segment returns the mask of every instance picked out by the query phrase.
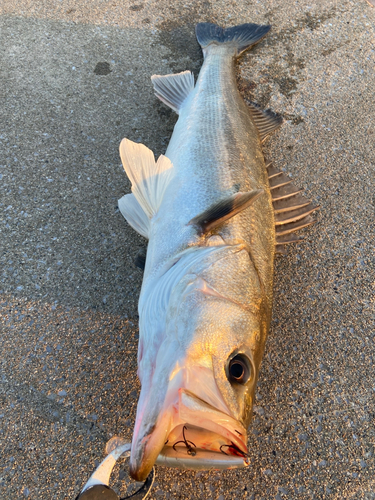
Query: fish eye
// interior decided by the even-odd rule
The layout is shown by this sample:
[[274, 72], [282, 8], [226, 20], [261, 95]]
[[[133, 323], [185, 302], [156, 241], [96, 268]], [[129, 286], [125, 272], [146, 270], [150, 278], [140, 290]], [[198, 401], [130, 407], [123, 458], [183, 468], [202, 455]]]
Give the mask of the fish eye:
[[228, 378], [230, 383], [245, 384], [249, 379], [251, 371], [250, 368], [250, 362], [248, 358], [243, 354], [238, 354], [229, 361], [228, 368]]

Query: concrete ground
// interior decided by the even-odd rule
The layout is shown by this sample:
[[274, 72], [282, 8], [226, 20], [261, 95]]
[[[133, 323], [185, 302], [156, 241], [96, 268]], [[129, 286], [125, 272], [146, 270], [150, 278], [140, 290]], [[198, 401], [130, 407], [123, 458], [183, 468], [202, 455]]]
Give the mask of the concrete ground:
[[[283, 114], [287, 122], [266, 144], [264, 153], [305, 188], [308, 197], [321, 205], [317, 224], [305, 232], [306, 242], [294, 247], [276, 263], [273, 320], [259, 382], [254, 420], [249, 432], [250, 467], [246, 470], [207, 473], [159, 469], [150, 499], [375, 499], [374, 425], [375, 407], [374, 301], [375, 119], [374, 90], [375, 56], [375, 9], [365, 0], [289, 0], [216, 0], [195, 2], [190, 0], [61, 1], [1, 0], [0, 113], [0, 348], [1, 352], [0, 421], [0, 499], [73, 499], [104, 455], [105, 442], [115, 434], [131, 439], [139, 387], [136, 372], [138, 329], [137, 302], [143, 274], [133, 266], [133, 257], [146, 242], [125, 223], [117, 208], [117, 200], [131, 188], [119, 162], [118, 145], [123, 137], [143, 142], [157, 154], [164, 153], [177, 117], [154, 97], [149, 76], [189, 69], [197, 74], [203, 59], [193, 31], [197, 21], [209, 21], [228, 26], [245, 22], [272, 23], [272, 33], [238, 62], [238, 84], [244, 97]], [[122, 495], [133, 490], [125, 462], [116, 467], [113, 484]]]

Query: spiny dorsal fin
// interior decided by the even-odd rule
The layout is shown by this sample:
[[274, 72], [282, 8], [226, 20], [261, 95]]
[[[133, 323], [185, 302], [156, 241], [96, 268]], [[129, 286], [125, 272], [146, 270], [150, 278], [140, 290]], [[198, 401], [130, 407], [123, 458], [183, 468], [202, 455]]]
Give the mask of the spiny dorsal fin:
[[304, 240], [304, 237], [300, 236], [292, 235], [293, 234], [289, 234], [287, 235], [281, 236], [277, 236], [276, 241], [276, 246], [279, 246], [294, 243], [300, 242]]
[[268, 135], [279, 127], [283, 122], [282, 116], [276, 113], [269, 109], [267, 110], [262, 110], [256, 103], [250, 102], [248, 105], [251, 116], [258, 130], [259, 135], [262, 143]]
[[189, 221], [188, 225], [194, 225], [198, 227], [201, 234], [205, 234], [246, 208], [256, 200], [264, 191], [260, 189], [249, 192], [238, 192], [216, 203], [208, 209]]
[[285, 186], [292, 183], [292, 180], [287, 176], [281, 172], [280, 171], [279, 175], [275, 175], [270, 178], [269, 179], [269, 184], [271, 192], [275, 189], [278, 188]]
[[273, 178], [274, 177], [279, 176], [282, 172], [275, 168], [272, 163], [270, 163], [266, 165], [268, 176], [268, 178], [269, 180]]
[[299, 208], [278, 214], [275, 214], [275, 225], [278, 226], [285, 224], [291, 223], [292, 222], [296, 222], [302, 219], [313, 212], [319, 207], [310, 203], [302, 208]]
[[154, 88], [156, 96], [165, 104], [171, 108], [178, 114], [183, 103], [194, 88], [194, 75], [189, 71], [185, 71], [178, 74], [173, 74], [161, 76], [162, 75], [153, 75], [151, 78]]
[[316, 222], [311, 216], [314, 211], [319, 209], [319, 206], [314, 205], [304, 197], [300, 195], [301, 190], [295, 187], [289, 177], [277, 169], [271, 163], [266, 166], [268, 172], [269, 182], [275, 215], [276, 245], [276, 253], [285, 254], [285, 249], [284, 245], [301, 241], [303, 237], [296, 237], [293, 233]]
[[304, 196], [300, 195], [295, 195], [290, 198], [282, 199], [277, 201], [273, 201], [274, 213], [278, 214], [292, 210], [295, 210], [299, 208], [302, 208], [310, 204], [309, 200], [307, 200]]
[[315, 223], [316, 221], [309, 215], [302, 219], [295, 222], [290, 223], [279, 226], [276, 226], [276, 237], [286, 235], [291, 233]]
[[281, 200], [285, 200], [295, 196], [303, 192], [304, 190], [303, 188], [299, 189], [297, 188], [292, 184], [286, 184], [288, 185], [273, 190], [272, 194], [272, 198], [273, 202], [275, 202]]

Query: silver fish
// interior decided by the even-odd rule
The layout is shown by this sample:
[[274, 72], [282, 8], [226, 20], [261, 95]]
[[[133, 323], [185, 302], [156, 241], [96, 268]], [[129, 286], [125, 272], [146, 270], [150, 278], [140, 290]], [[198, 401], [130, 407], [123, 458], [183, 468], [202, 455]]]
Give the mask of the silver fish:
[[188, 70], [178, 75], [152, 76], [156, 95], [179, 115], [168, 149], [156, 162], [153, 154], [146, 146], [124, 139], [120, 146], [120, 155], [126, 172], [132, 184], [132, 192], [119, 200], [119, 208], [131, 226], [149, 240], [139, 303], [139, 328], [138, 374], [142, 386], [138, 406], [130, 460], [130, 474], [137, 480], [144, 480], [155, 463], [197, 469], [245, 467], [248, 463], [247, 429], [250, 424], [256, 384], [272, 312], [274, 254], [288, 243], [298, 241], [291, 233], [314, 222], [310, 215], [317, 207], [309, 203], [291, 183], [289, 178], [264, 161], [261, 145], [266, 136], [282, 123], [281, 117], [269, 111], [262, 111], [255, 105], [246, 105], [237, 88], [234, 67], [235, 59], [267, 34], [271, 26], [247, 24], [225, 29], [209, 23], [201, 23], [196, 26], [197, 39], [203, 50], [204, 62], [195, 85], [193, 76]]

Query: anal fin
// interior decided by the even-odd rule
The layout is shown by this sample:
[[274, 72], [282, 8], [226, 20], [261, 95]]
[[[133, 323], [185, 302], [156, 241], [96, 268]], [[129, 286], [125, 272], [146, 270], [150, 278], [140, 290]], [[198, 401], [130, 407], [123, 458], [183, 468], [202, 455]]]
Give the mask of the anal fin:
[[194, 88], [194, 75], [189, 71], [185, 71], [178, 74], [162, 75], [153, 75], [151, 78], [154, 88], [156, 96], [165, 104], [178, 113], [184, 102], [190, 93]]
[[189, 221], [188, 225], [194, 225], [198, 227], [200, 233], [203, 234], [207, 233], [246, 208], [254, 202], [264, 191], [260, 189], [249, 192], [238, 192], [216, 203], [205, 211]]

